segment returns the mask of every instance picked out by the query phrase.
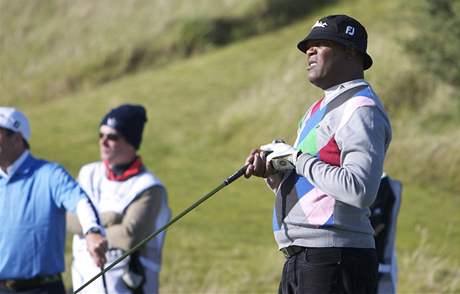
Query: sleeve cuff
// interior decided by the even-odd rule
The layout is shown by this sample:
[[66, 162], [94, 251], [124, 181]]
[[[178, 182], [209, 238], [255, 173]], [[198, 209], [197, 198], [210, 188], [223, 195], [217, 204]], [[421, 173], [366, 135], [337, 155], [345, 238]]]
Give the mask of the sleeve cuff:
[[305, 177], [307, 177], [308, 174], [306, 173], [310, 170], [310, 166], [312, 163], [317, 158], [307, 153], [300, 153], [298, 157], [296, 163], [296, 173]]

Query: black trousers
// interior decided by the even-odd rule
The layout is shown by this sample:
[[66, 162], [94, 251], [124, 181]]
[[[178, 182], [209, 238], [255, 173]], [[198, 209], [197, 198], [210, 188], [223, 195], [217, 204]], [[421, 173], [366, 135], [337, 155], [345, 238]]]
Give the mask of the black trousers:
[[355, 248], [334, 248], [307, 248], [296, 255], [292, 256], [285, 262], [279, 289], [279, 294], [298, 294], [345, 293], [355, 294], [366, 293], [373, 294], [377, 292], [378, 274], [378, 263], [375, 249]]
[[24, 294], [64, 294], [66, 293], [63, 282], [61, 281], [55, 281], [57, 282], [53, 282], [41, 285], [31, 289], [24, 289], [14, 290], [0, 285], [0, 294], [11, 294], [15, 293]]

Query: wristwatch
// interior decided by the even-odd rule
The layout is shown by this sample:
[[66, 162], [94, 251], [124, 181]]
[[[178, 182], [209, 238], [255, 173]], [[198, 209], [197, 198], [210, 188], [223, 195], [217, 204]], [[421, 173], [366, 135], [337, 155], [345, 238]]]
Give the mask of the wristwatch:
[[93, 233], [97, 234], [102, 235], [102, 230], [98, 227], [93, 227], [89, 229], [85, 234], [86, 235], [91, 234], [89, 233]]

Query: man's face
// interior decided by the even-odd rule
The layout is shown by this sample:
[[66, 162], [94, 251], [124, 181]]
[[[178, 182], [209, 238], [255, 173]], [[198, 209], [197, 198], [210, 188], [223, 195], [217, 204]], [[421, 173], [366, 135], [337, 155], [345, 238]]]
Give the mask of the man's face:
[[18, 138], [15, 138], [20, 135], [12, 133], [5, 129], [0, 127], [0, 161], [1, 163], [10, 161], [12, 156], [14, 152], [17, 147]]
[[134, 147], [126, 141], [126, 139], [114, 129], [105, 125], [100, 126], [99, 140], [100, 152], [100, 156], [102, 160], [107, 160], [110, 165], [115, 165], [126, 164], [132, 161], [136, 155], [136, 151]]
[[331, 41], [325, 40], [314, 40], [309, 42], [306, 53], [307, 59], [308, 78], [311, 83], [323, 89], [326, 89], [341, 82], [341, 74], [344, 69], [343, 66], [343, 62], [345, 59], [345, 51], [343, 47]]

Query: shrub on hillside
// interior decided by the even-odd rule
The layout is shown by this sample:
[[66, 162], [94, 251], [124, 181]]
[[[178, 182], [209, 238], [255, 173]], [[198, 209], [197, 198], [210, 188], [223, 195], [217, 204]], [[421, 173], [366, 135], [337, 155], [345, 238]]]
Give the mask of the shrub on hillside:
[[253, 36], [277, 29], [294, 21], [323, 6], [334, 2], [334, 0], [321, 1], [291, 0], [264, 0], [261, 5], [245, 15], [237, 17], [222, 16], [218, 17], [210, 18], [206, 16], [196, 16], [183, 20], [180, 24], [178, 46], [172, 46], [179, 49], [186, 56], [198, 53], [203, 52], [210, 48], [221, 46]]
[[408, 50], [418, 56], [422, 66], [442, 79], [456, 86], [460, 86], [460, 49], [460, 16], [460, 1], [456, 0], [423, 0], [414, 3], [416, 13], [413, 19], [418, 32], [415, 37], [407, 41], [406, 45]]

